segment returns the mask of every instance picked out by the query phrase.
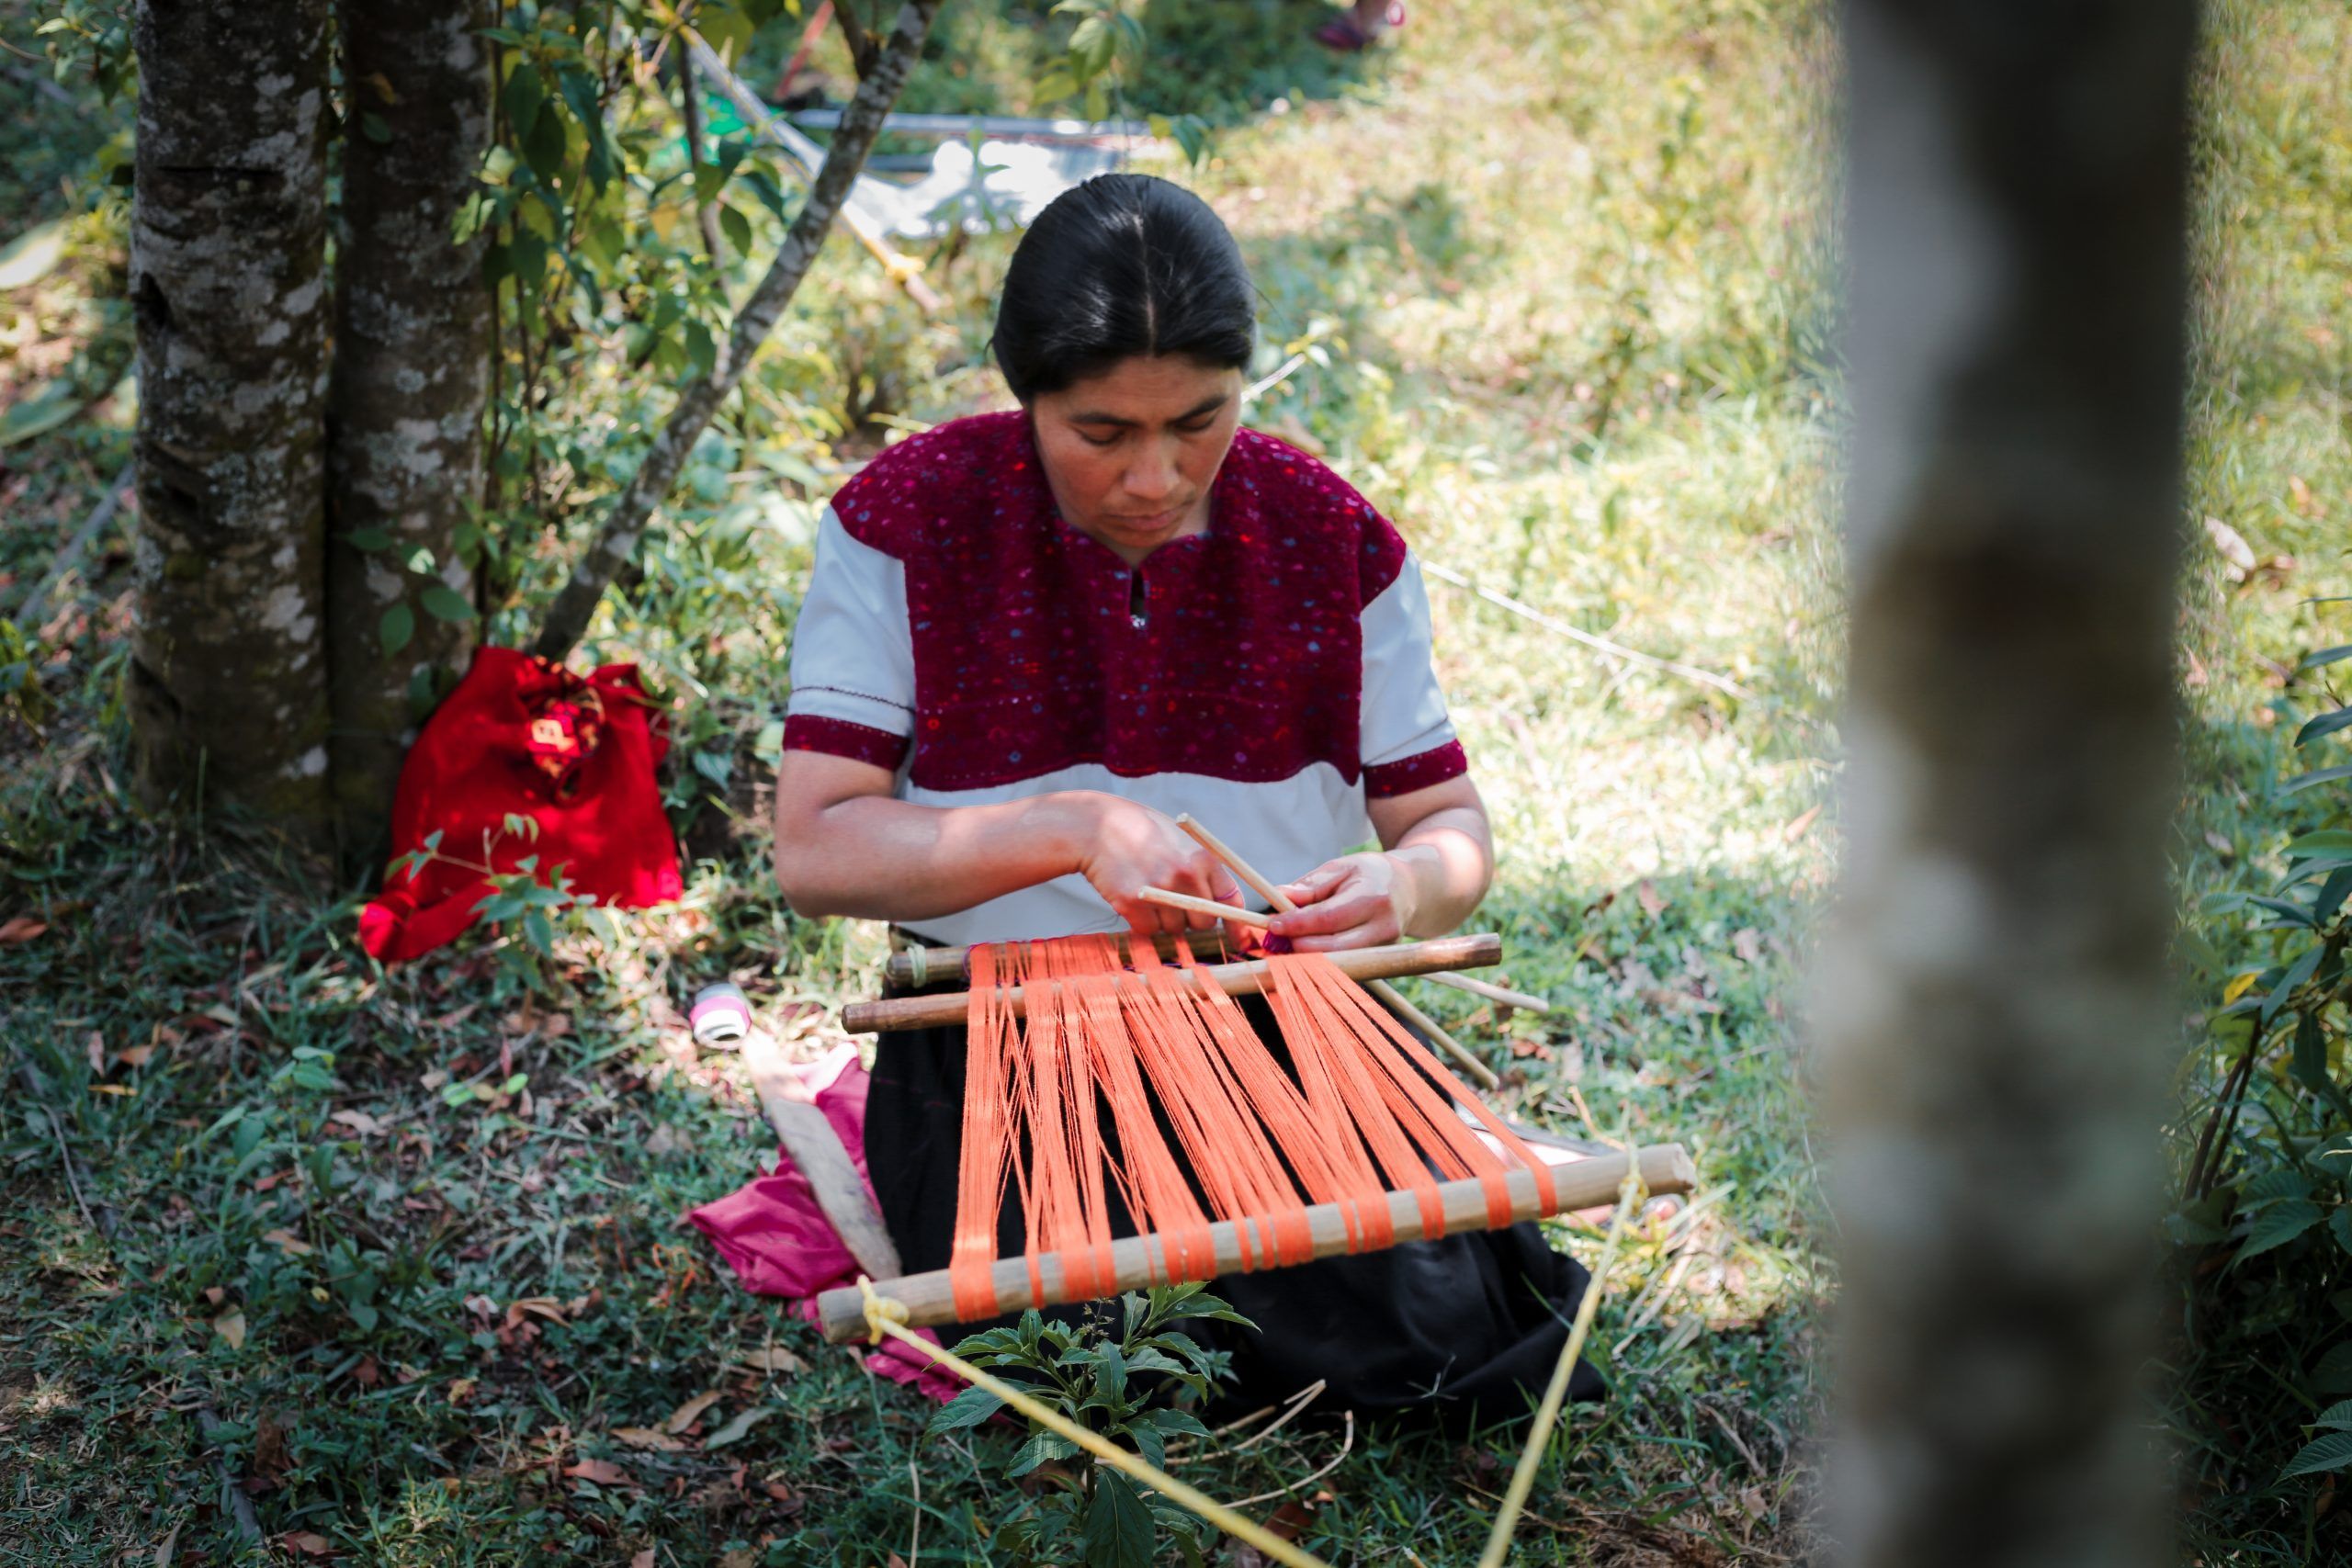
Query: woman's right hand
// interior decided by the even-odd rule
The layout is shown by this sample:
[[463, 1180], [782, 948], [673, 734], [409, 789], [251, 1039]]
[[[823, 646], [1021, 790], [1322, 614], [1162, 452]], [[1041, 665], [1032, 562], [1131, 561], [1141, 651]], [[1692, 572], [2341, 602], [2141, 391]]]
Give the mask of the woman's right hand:
[[1207, 930], [1218, 923], [1213, 918], [1148, 902], [1137, 897], [1143, 888], [1154, 887], [1239, 905], [1240, 888], [1223, 864], [1180, 829], [1172, 818], [1148, 807], [1111, 795], [1096, 793], [1085, 796], [1091, 824], [1077, 868], [1133, 931], [1147, 933]]

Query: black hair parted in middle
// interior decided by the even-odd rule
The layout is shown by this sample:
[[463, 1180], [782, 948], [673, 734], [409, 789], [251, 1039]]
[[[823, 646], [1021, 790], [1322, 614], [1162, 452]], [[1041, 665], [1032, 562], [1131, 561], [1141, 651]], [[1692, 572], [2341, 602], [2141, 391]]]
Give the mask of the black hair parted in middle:
[[1213, 367], [1248, 368], [1255, 344], [1254, 288], [1234, 238], [1208, 204], [1182, 186], [1152, 175], [1120, 173], [1096, 175], [1064, 192], [1039, 212], [1013, 252], [1003, 287], [990, 345], [1012, 392], [1023, 404], [1107, 370], [1129, 355], [1183, 355]]

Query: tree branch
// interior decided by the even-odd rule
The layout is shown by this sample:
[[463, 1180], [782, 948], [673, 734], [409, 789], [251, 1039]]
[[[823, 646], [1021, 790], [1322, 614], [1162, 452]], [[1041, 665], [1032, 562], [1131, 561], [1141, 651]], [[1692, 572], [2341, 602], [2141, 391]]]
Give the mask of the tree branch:
[[876, 51], [873, 37], [862, 25], [854, 13], [854, 0], [840, 0], [833, 7], [861, 82], [873, 76], [876, 64]]
[[941, 0], [906, 0], [874, 70], [864, 75], [808, 194], [773, 264], [740, 312], [710, 377], [691, 382], [553, 604], [533, 651], [547, 659], [564, 658], [583, 635], [607, 583], [634, 557], [652, 511], [673, 485], [697, 436], [741, 377], [808, 270], [922, 50]]

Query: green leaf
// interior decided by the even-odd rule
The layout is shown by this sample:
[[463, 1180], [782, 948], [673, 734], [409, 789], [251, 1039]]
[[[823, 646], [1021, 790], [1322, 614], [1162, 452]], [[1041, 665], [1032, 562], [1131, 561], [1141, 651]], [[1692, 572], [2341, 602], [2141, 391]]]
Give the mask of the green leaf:
[[1048, 1430], [1039, 1430], [1031, 1435], [1016, 1450], [1006, 1472], [1007, 1479], [1014, 1479], [1027, 1474], [1044, 1463], [1071, 1458], [1080, 1451], [1077, 1444]]
[[741, 211], [731, 206], [721, 206], [718, 214], [719, 226], [728, 243], [739, 255], [748, 255], [752, 248], [752, 231], [749, 220]]
[[1098, 1467], [1094, 1472], [1094, 1494], [1087, 1510], [1081, 1534], [1087, 1568], [1151, 1568], [1155, 1529], [1151, 1517], [1130, 1480], [1117, 1471]]
[[2313, 669], [2348, 658], [2352, 658], [2352, 643], [2325, 649], [2308, 655], [2301, 660], [2299, 668], [2304, 670]]
[[2352, 1339], [2333, 1347], [2323, 1355], [2312, 1370], [2311, 1385], [2316, 1392], [2331, 1394], [2352, 1393]]
[[67, 219], [59, 219], [34, 227], [0, 249], [0, 289], [16, 289], [38, 281], [52, 270], [63, 255], [68, 226]]
[[0, 412], [0, 448], [15, 445], [54, 428], [70, 420], [84, 406], [81, 395], [69, 381], [60, 380], [50, 383], [40, 390]]
[[2239, 1190], [2239, 1204], [2250, 1209], [2278, 1201], [2311, 1197], [2312, 1189], [2310, 1179], [2291, 1167], [2281, 1166], [2261, 1171], [2243, 1184]]
[[388, 658], [395, 656], [410, 642], [414, 631], [414, 613], [409, 604], [403, 602], [392, 605], [385, 611], [379, 622], [379, 635], [384, 655]]
[[2312, 740], [2335, 733], [2352, 726], [2352, 705], [2316, 716], [2304, 725], [2296, 736], [2294, 743], [2299, 748]]
[[2309, 1089], [2327, 1100], [2341, 1118], [2352, 1122], [2352, 1101], [2329, 1073], [2327, 1059], [2327, 1038], [2317, 1013], [2306, 1012], [2298, 1014], [2291, 1063], [2295, 1076]]
[[537, 116], [531, 130], [520, 139], [524, 160], [542, 186], [549, 186], [563, 166], [568, 147], [563, 117], [549, 104], [547, 111]]
[[2289, 1199], [2278, 1202], [2256, 1214], [2245, 1241], [2233, 1261], [2233, 1265], [2290, 1242], [2321, 1222], [2324, 1216], [2318, 1205], [2306, 1199]]
[[526, 144], [534, 132], [546, 97], [545, 87], [536, 65], [526, 61], [517, 64], [508, 76], [502, 89], [502, 96], [513, 138], [519, 144]]
[[2281, 796], [2291, 795], [2308, 787], [2352, 778], [2352, 764], [2343, 764], [2317, 770], [2301, 774], [2282, 784], [2276, 794]]
[[353, 530], [345, 536], [345, 542], [353, 548], [372, 553], [389, 549], [392, 543], [390, 536], [381, 528], [370, 526]]
[[2302, 835], [2289, 843], [2285, 852], [2290, 860], [2337, 854], [2352, 852], [2352, 830], [2325, 829]]
[[378, 144], [389, 144], [392, 140], [392, 133], [388, 122], [379, 114], [366, 111], [360, 118], [360, 125], [363, 133], [368, 140]]
[[2343, 1429], [2352, 1429], [2352, 1400], [2346, 1400], [2332, 1405], [2314, 1418], [2313, 1425], [2322, 1427]]
[[421, 596], [421, 602], [424, 609], [436, 619], [451, 623], [465, 623], [474, 619], [475, 613], [470, 604], [462, 596], [445, 583], [435, 582], [424, 589]]
[[2307, 1474], [2341, 1469], [2352, 1462], [2352, 1433], [2337, 1432], [2320, 1438], [2305, 1446], [2280, 1472], [2279, 1479], [2283, 1481]]
[[976, 1427], [994, 1416], [1005, 1404], [1001, 1398], [980, 1388], [972, 1387], [967, 1389], [935, 1413], [926, 1429], [934, 1434]]
[[2352, 1208], [2339, 1208], [2330, 1216], [2329, 1230], [2340, 1246], [2346, 1253], [2352, 1253]]

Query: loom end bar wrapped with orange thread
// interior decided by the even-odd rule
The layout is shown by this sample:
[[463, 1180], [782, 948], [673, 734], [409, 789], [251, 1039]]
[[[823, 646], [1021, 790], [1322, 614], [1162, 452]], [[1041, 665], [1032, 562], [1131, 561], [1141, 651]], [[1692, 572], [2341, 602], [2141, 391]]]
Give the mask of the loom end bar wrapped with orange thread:
[[[1619, 1153], [1552, 1168], [1556, 1206], [1547, 1211], [1537, 1198], [1533, 1173], [1522, 1169], [1510, 1174], [1513, 1223], [1606, 1204], [1617, 1196], [1630, 1156]], [[1061, 1254], [1000, 1259], [991, 1268], [999, 1314], [1090, 1299], [1099, 1292], [1070, 1291]], [[948, 1269], [875, 1282], [876, 1292], [907, 1307], [910, 1326], [935, 1326], [966, 1321], [956, 1304]], [[1170, 1280], [1164, 1245], [1157, 1235], [1121, 1238], [1112, 1243], [1113, 1294]], [[1637, 1151], [1642, 1183], [1655, 1195], [1688, 1193], [1697, 1183], [1696, 1168], [1682, 1144], [1647, 1145]], [[867, 1337], [861, 1291], [854, 1286], [820, 1292], [818, 1306], [821, 1332], [833, 1343], [846, 1343]], [[1213, 1224], [1209, 1235], [1220, 1272], [1240, 1268], [1246, 1253], [1262, 1254], [1268, 1244], [1255, 1219]], [[1439, 1185], [1448, 1231], [1487, 1229], [1487, 1200], [1482, 1181], [1471, 1179]], [[1337, 1204], [1313, 1206], [1305, 1211], [1317, 1258], [1350, 1251], [1351, 1218]], [[1386, 1192], [1396, 1242], [1422, 1238], [1422, 1211], [1413, 1192]], [[1032, 1290], [1032, 1261], [1045, 1283], [1042, 1301]]]

